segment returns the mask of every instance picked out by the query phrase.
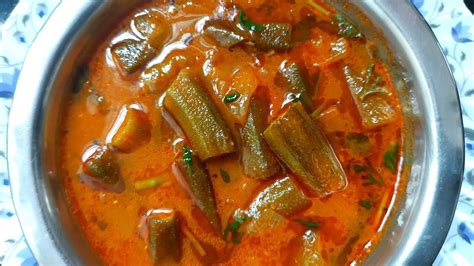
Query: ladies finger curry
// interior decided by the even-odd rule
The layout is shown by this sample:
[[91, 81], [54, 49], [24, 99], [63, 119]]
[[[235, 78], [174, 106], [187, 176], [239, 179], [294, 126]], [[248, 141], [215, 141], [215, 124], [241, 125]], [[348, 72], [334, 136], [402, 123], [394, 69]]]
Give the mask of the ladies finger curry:
[[303, 265], [344, 264], [363, 261], [380, 236], [380, 231], [398, 189], [403, 123], [398, 95], [386, 66], [376, 55], [374, 42], [366, 39], [352, 23], [326, 3], [312, 0], [276, 0], [234, 1], [177, 0], [153, 2], [138, 8], [105, 39], [82, 72], [82, 76], [66, 109], [61, 155], [70, 206], [87, 239], [106, 265], [186, 265], [207, 264], [230, 265]]

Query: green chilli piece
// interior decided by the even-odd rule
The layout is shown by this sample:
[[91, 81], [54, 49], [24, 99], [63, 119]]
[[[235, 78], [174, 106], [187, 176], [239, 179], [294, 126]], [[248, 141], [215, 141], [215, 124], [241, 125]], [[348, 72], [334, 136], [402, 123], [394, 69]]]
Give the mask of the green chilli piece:
[[291, 104], [287, 111], [277, 119], [264, 131], [263, 135], [270, 147], [274, 152], [296, 176], [301, 183], [312, 193], [322, 197], [343, 189], [347, 184], [347, 178], [343, 168], [326, 137], [319, 127], [313, 122], [303, 106], [299, 101]]
[[235, 151], [235, 144], [230, 130], [224, 119], [207, 93], [191, 75], [186, 68], [180, 72], [178, 76], [167, 91], [164, 102], [164, 106], [179, 124], [193, 148], [193, 152], [202, 160], [226, 154]]
[[241, 130], [242, 144], [242, 164], [245, 176], [256, 177], [262, 179], [266, 179], [281, 171], [281, 168], [277, 158], [270, 149], [261, 135], [267, 126], [267, 117], [269, 112], [268, 107], [259, 96], [254, 96], [250, 103], [248, 116], [245, 124]]
[[257, 48], [264, 50], [269, 50], [273, 49], [278, 50], [286, 50], [291, 48], [292, 42], [292, 28], [290, 24], [284, 23], [267, 23], [262, 25], [263, 29], [255, 33], [254, 39], [255, 45], [256, 43]]
[[180, 260], [180, 251], [181, 249], [179, 241], [179, 230], [177, 218], [175, 212], [170, 210], [162, 210], [154, 212], [152, 211], [149, 215], [146, 220], [148, 232], [148, 250], [154, 265], [168, 265], [171, 263], [178, 263]]
[[206, 169], [203, 163], [196, 156], [192, 156], [192, 173], [190, 170], [190, 166], [183, 158], [176, 161], [175, 165], [179, 171], [178, 176], [180, 183], [200, 210], [205, 214], [215, 231], [220, 233], [221, 227], [220, 220], [217, 213], [216, 203], [211, 181], [210, 180]]
[[157, 187], [163, 185], [169, 181], [165, 176], [157, 176], [159, 177], [155, 177], [147, 179], [137, 181], [133, 183], [135, 191], [139, 191]]
[[261, 212], [266, 209], [270, 209], [285, 217], [289, 217], [297, 213], [310, 207], [311, 201], [300, 191], [289, 177], [285, 177], [285, 178], [277, 180], [270, 185], [261, 192], [257, 196], [250, 205], [248, 213], [252, 218], [258, 218]]
[[310, 108], [312, 104], [312, 101], [308, 91], [308, 85], [303, 75], [303, 70], [297, 63], [293, 62], [294, 63], [287, 63], [280, 68], [280, 73], [283, 77], [285, 81], [290, 92], [297, 96], [299, 100], [300, 100], [304, 103], [305, 107]]
[[155, 53], [155, 49], [146, 42], [139, 41], [133, 40], [124, 40], [114, 45], [111, 49], [113, 56], [121, 67], [129, 73], [133, 72], [139, 68], [147, 63]]

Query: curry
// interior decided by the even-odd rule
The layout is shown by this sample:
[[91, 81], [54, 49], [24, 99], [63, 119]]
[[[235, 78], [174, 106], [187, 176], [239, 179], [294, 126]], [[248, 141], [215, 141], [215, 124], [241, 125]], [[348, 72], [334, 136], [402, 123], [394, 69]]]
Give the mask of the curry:
[[386, 65], [377, 55], [374, 40], [368, 40], [351, 21], [325, 2], [312, 0], [268, 0], [240, 1], [177, 0], [152, 2], [138, 8], [105, 39], [84, 69], [65, 111], [61, 156], [69, 202], [73, 213], [86, 238], [106, 265], [202, 265], [336, 265], [363, 261], [377, 243], [396, 196], [400, 192], [403, 120], [398, 94]]

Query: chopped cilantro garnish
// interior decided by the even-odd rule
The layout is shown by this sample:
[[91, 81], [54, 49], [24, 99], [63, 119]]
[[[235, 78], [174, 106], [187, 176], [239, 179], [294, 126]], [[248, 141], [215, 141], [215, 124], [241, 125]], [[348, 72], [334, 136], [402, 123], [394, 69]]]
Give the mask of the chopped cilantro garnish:
[[244, 29], [256, 32], [259, 32], [263, 30], [265, 28], [261, 25], [256, 23], [254, 23], [242, 10], [239, 15], [239, 23], [241, 24]]
[[397, 143], [394, 143], [393, 145], [392, 143], [390, 149], [386, 151], [384, 155], [384, 159], [383, 166], [389, 170], [393, 174], [395, 174], [397, 166], [397, 159], [398, 150], [399, 148]]
[[307, 221], [299, 219], [294, 219], [296, 220], [292, 220], [303, 225], [309, 229], [315, 229], [319, 227], [320, 225], [320, 223], [319, 222], [311, 221]]
[[234, 220], [238, 222], [239, 223], [244, 223], [247, 219], [247, 217], [246, 216], [242, 216], [236, 215], [235, 217], [234, 215]]
[[338, 15], [334, 17], [334, 19], [337, 24], [339, 30], [338, 33], [341, 36], [348, 38], [358, 38], [362, 37], [361, 33], [350, 23], [341, 15]]
[[365, 200], [361, 200], [360, 202], [359, 200], [359, 205], [365, 208], [366, 209], [370, 209], [372, 207], [372, 203], [369, 201]]
[[364, 134], [360, 134], [350, 133], [345, 136], [345, 140], [344, 143], [345, 147], [352, 149], [354, 152], [359, 153], [369, 153], [372, 147], [371, 146], [370, 140], [368, 136]]
[[240, 97], [240, 93], [238, 92], [234, 93], [231, 93], [226, 95], [224, 99], [224, 103], [231, 103], [235, 101]]
[[188, 146], [183, 146], [182, 149], [183, 153], [182, 155], [183, 159], [188, 167], [189, 168], [188, 173], [190, 176], [192, 173], [192, 150], [187, 147]]
[[356, 164], [356, 165], [353, 166], [353, 170], [357, 173], [359, 173], [367, 171], [369, 168], [369, 166]]
[[240, 232], [239, 231], [240, 225], [244, 223], [247, 219], [247, 217], [242, 215], [234, 215], [233, 220], [227, 224], [226, 228], [224, 230], [224, 238], [227, 240], [230, 232], [231, 236], [231, 241], [235, 244], [240, 244], [241, 242], [242, 233]]
[[224, 169], [220, 169], [220, 173], [222, 178], [224, 179], [222, 180], [226, 183], [229, 183], [231, 179], [230, 180], [230, 176]]
[[365, 76], [364, 84], [367, 85], [371, 80], [373, 76], [375, 68], [375, 64], [373, 63], [371, 63], [365, 72], [366, 75]]
[[371, 174], [368, 175], [369, 183], [366, 185], [372, 185], [376, 184], [382, 186], [384, 185], [382, 179], [380, 178], [381, 179], [377, 179]]

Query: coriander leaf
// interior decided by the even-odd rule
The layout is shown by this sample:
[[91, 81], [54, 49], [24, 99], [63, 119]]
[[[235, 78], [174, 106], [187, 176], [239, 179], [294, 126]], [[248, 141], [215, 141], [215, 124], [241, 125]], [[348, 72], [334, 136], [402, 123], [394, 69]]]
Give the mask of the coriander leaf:
[[231, 103], [235, 101], [240, 97], [240, 93], [238, 92], [235, 93], [227, 94], [224, 99], [224, 103]]
[[236, 237], [232, 239], [232, 242], [235, 244], [240, 244], [241, 242], [241, 238], [240, 237]]
[[364, 80], [365, 85], [367, 85], [370, 81], [371, 80], [374, 73], [375, 65], [374, 63], [371, 63], [367, 69], [366, 72], [365, 82]]
[[233, 221], [229, 222], [226, 227], [224, 231], [224, 237], [226, 240], [230, 232], [231, 236], [231, 241], [235, 244], [239, 244], [241, 241], [242, 234], [239, 230], [240, 225], [245, 222], [247, 217], [245, 216], [239, 216], [237, 215], [233, 217]]
[[245, 216], [234, 216], [234, 220], [238, 222], [239, 223], [244, 223], [246, 221], [247, 217]]
[[344, 144], [346, 148], [350, 148], [352, 150], [357, 153], [364, 154], [370, 152], [370, 151], [372, 147], [368, 136], [363, 134], [359, 134], [349, 133], [350, 134], [346, 134]]
[[353, 166], [353, 170], [357, 173], [359, 173], [367, 171], [369, 168], [369, 166], [364, 165], [360, 165], [358, 164]]
[[191, 175], [192, 173], [192, 150], [187, 147], [188, 146], [183, 146], [182, 149], [183, 153], [182, 155], [183, 159], [188, 167], [189, 169], [188, 174]]
[[224, 169], [220, 169], [220, 173], [222, 178], [224, 179], [222, 180], [226, 183], [229, 183], [231, 181], [230, 176]]
[[242, 10], [239, 15], [239, 22], [240, 24], [244, 29], [256, 32], [259, 32], [263, 30], [264, 28], [262, 25], [254, 23]]
[[320, 223], [319, 222], [311, 221], [307, 221], [299, 219], [294, 219], [296, 220], [292, 220], [303, 225], [309, 229], [315, 229], [319, 227], [320, 225]]
[[371, 63], [362, 75], [365, 73], [365, 77], [363, 79], [363, 89], [358, 93], [358, 97], [363, 100], [367, 97], [373, 94], [383, 94], [387, 95], [391, 93], [390, 92], [387, 88], [383, 86], [379, 86], [382, 81], [382, 80], [381, 76], [375, 74], [375, 64]]
[[224, 238], [227, 239], [227, 237], [231, 229], [230, 224], [231, 223], [227, 224], [226, 228], [224, 230]]
[[370, 209], [372, 207], [372, 203], [370, 201], [362, 200], [360, 202], [359, 200], [359, 205], [365, 208], [366, 209]]
[[397, 165], [397, 159], [398, 150], [399, 148], [397, 143], [393, 144], [391, 144], [391, 148], [385, 152], [383, 166], [389, 170], [393, 174], [395, 174]]
[[239, 223], [237, 221], [233, 221], [231, 222], [230, 223], [231, 228], [235, 233], [239, 228]]
[[369, 177], [369, 185], [377, 184], [378, 185], [383, 186], [383, 181], [381, 179], [379, 180], [375, 178], [372, 174], [369, 174], [368, 179]]
[[348, 38], [358, 38], [362, 37], [362, 34], [350, 23], [341, 15], [334, 16], [334, 20], [337, 24], [339, 30], [338, 34], [341, 36]]
[[224, 237], [227, 238], [227, 236], [229, 233], [233, 233], [238, 231], [239, 227], [239, 223], [236, 221], [232, 221], [228, 223], [224, 231]]

